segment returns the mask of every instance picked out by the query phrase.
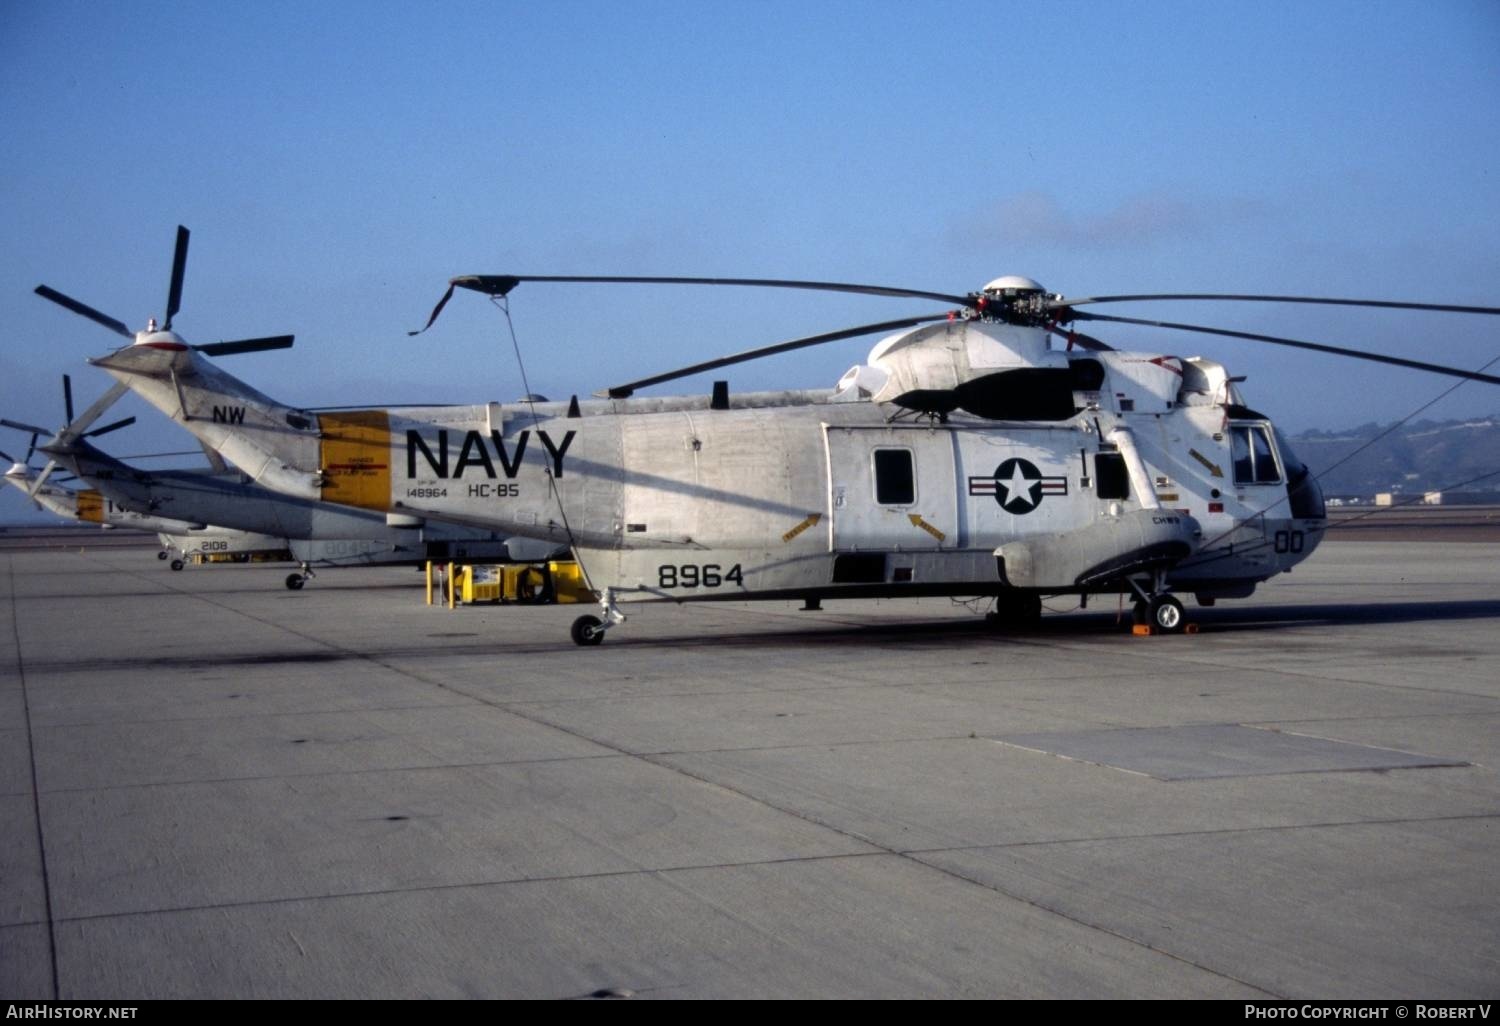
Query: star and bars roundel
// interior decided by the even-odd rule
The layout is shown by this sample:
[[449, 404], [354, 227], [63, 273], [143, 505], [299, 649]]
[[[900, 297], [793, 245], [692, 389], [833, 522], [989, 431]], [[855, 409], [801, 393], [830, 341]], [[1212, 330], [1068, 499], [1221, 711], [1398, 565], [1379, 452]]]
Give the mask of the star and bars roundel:
[[1024, 458], [1012, 457], [1001, 462], [991, 477], [968, 477], [969, 495], [993, 495], [1003, 510], [1015, 515], [1024, 515], [1036, 509], [1043, 497], [1050, 495], [1067, 495], [1067, 478], [1063, 476], [1046, 476], [1032, 463]]

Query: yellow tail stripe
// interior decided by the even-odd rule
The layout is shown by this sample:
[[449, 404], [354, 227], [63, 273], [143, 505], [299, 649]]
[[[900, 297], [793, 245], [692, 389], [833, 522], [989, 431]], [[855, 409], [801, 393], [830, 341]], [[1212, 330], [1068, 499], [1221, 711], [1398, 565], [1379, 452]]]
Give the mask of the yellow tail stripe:
[[93, 490], [80, 490], [76, 496], [78, 520], [100, 524], [104, 523], [104, 501], [100, 492]]
[[392, 501], [390, 462], [392, 458], [388, 413], [383, 410], [364, 410], [319, 415], [318, 420], [321, 436], [322, 500], [374, 510], [390, 510]]

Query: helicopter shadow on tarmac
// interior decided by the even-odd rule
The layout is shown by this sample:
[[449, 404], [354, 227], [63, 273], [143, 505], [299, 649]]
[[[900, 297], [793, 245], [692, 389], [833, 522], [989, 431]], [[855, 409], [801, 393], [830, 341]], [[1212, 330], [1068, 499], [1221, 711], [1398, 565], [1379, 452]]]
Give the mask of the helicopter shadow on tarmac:
[[[614, 647], [637, 649], [780, 643], [811, 647], [951, 644], [964, 638], [982, 643], [990, 638], [1012, 644], [1047, 645], [1051, 640], [1102, 638], [1129, 632], [1131, 621], [1129, 609], [1044, 616], [1039, 623], [1008, 625], [979, 618], [958, 620], [858, 623], [847, 621], [791, 630], [712, 631], [687, 637], [657, 638], [625, 635], [612, 640]], [[1457, 601], [1396, 601], [1354, 604], [1326, 603], [1190, 610], [1188, 619], [1205, 634], [1252, 632], [1493, 619], [1500, 620], [1500, 600], [1461, 600]], [[1142, 639], [1146, 643], [1164, 643], [1164, 638]]]

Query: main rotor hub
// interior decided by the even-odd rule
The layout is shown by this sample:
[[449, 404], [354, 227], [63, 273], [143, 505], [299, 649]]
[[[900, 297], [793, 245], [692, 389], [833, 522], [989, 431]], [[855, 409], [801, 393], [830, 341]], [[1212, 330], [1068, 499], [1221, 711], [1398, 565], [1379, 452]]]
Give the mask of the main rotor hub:
[[1044, 324], [1049, 320], [1047, 302], [1054, 297], [1048, 295], [1041, 284], [1032, 279], [1017, 275], [1007, 275], [995, 279], [986, 284], [979, 292], [972, 294], [974, 310], [980, 319], [1002, 321], [1008, 323], [1034, 326]]

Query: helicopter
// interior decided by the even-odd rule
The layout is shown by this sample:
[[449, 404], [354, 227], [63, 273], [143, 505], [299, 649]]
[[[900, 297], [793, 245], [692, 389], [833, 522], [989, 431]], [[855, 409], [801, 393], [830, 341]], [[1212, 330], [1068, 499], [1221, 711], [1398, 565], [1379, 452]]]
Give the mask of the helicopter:
[[[277, 403], [232, 377], [174, 336], [144, 339], [92, 361], [271, 489], [310, 499], [475, 525], [570, 546], [602, 608], [573, 622], [572, 641], [593, 646], [625, 619], [622, 602], [801, 599], [948, 595], [992, 597], [1000, 618], [1025, 624], [1040, 617], [1043, 596], [1115, 594], [1131, 597], [1135, 622], [1167, 634], [1187, 626], [1180, 592], [1204, 604], [1251, 595], [1258, 584], [1306, 559], [1321, 541], [1328, 521], [1318, 484], [1268, 418], [1250, 407], [1226, 367], [1210, 359], [1118, 351], [1073, 326], [1079, 321], [1134, 323], [1253, 339], [1500, 384], [1497, 376], [1285, 338], [1101, 314], [1079, 308], [1108, 302], [1201, 299], [1305, 302], [1495, 314], [1500, 308], [1301, 297], [1166, 295], [1065, 298], [1024, 277], [1003, 277], [963, 296], [880, 286], [760, 279], [478, 275], [453, 278], [422, 331], [431, 327], [457, 287], [503, 298], [524, 281], [783, 287], [920, 298], [950, 305], [950, 309], [791, 340], [615, 386], [588, 400], [313, 413]], [[876, 333], [889, 333], [831, 389], [731, 394], [723, 381], [707, 396], [639, 398], [640, 388], [775, 353]]]
[[[87, 440], [133, 423], [133, 417], [90, 431], [91, 424], [128, 390], [119, 383], [75, 419], [70, 376], [63, 375], [65, 426], [39, 447], [35, 439], [51, 432], [35, 425], [0, 419], [0, 424], [32, 434], [32, 447], [51, 458], [35, 483], [44, 483], [54, 467], [60, 464], [101, 494], [109, 510], [156, 516], [285, 539], [277, 548], [290, 551], [300, 570], [285, 577], [286, 588], [299, 591], [315, 574], [314, 567], [419, 564], [452, 559], [504, 561], [528, 546], [521, 540], [507, 547], [505, 539], [486, 529], [342, 507], [279, 494], [256, 484], [247, 475], [226, 466], [216, 452], [206, 449], [211, 469], [140, 469], [105, 454]], [[145, 332], [130, 336], [146, 345], [154, 337], [176, 338], [169, 325], [180, 309], [190, 232], [178, 226], [166, 319], [159, 329], [152, 319]], [[294, 339], [289, 335], [196, 347], [197, 351], [220, 355], [289, 347]], [[46, 286], [39, 286], [36, 293], [68, 309], [128, 335], [122, 323]]]
[[123, 529], [157, 534], [161, 546], [157, 558], [170, 561], [171, 570], [183, 570], [187, 559], [194, 556], [233, 556], [249, 558], [288, 558], [287, 544], [283, 539], [261, 534], [215, 527], [126, 510], [95, 489], [70, 489], [41, 479], [41, 473], [28, 464], [32, 451], [28, 449], [27, 460], [17, 460], [2, 451], [0, 457], [13, 463], [5, 475], [5, 482], [25, 493], [36, 506], [64, 519], [95, 524], [104, 529]]
[[[280, 540], [276, 548], [298, 564], [298, 570], [284, 578], [287, 589], [300, 590], [319, 568], [382, 565], [413, 565], [453, 559], [507, 561], [512, 549], [492, 532], [476, 528], [385, 515], [285, 496], [259, 486], [208, 449], [212, 468], [148, 469], [130, 465], [96, 448], [80, 430], [83, 418], [73, 421], [70, 381], [64, 374], [64, 395], [69, 424], [36, 449], [89, 485], [91, 493], [101, 496], [99, 506], [113, 514], [149, 515], [202, 525], [210, 524], [220, 531], [247, 532]], [[33, 433], [33, 440], [47, 429], [0, 418], [1, 425]], [[183, 553], [238, 551], [220, 546], [206, 550], [197, 544]], [[181, 559], [173, 560], [174, 569], [181, 569]]]

